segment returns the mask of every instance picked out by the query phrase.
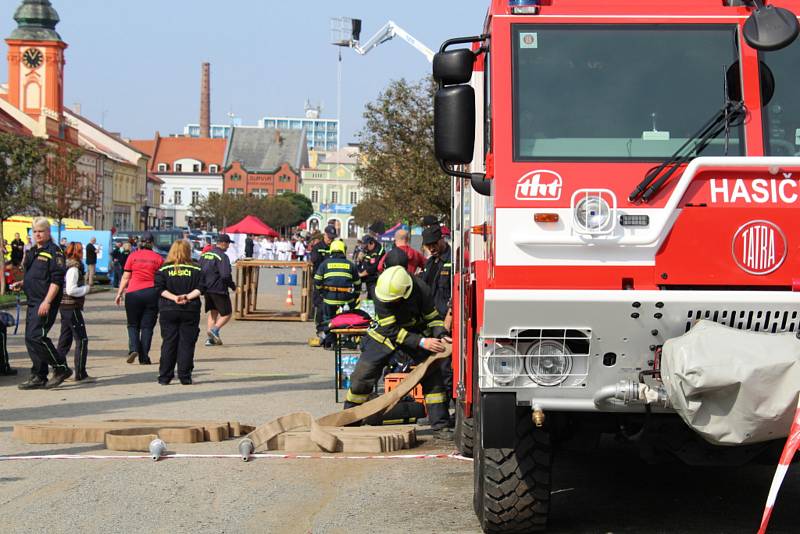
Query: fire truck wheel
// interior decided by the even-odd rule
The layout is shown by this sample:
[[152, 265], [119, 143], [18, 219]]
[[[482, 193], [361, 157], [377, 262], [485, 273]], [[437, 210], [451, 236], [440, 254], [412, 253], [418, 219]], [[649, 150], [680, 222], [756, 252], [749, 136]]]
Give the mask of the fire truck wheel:
[[550, 503], [551, 468], [552, 452], [549, 432], [544, 428], [536, 428], [533, 423], [530, 409], [517, 408], [516, 434], [515, 447], [506, 449], [482, 449], [479, 403], [476, 403], [476, 426], [474, 466], [475, 485], [474, 508], [485, 533], [524, 533], [542, 531], [546, 529]]
[[474, 436], [475, 429], [474, 424], [474, 418], [469, 418], [465, 416], [465, 406], [459, 401], [456, 402], [455, 442], [456, 448], [462, 456], [473, 458]]

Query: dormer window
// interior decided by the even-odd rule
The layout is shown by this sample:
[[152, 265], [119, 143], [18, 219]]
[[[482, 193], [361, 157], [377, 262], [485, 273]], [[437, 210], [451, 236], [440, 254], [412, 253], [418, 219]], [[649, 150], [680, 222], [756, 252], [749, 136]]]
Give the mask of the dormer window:
[[168, 172], [168, 165], [165, 163], [159, 163], [157, 169], [158, 167], [158, 172]]
[[219, 169], [218, 165], [212, 164], [208, 166], [209, 173], [210, 173], [214, 174], [219, 172]]
[[175, 166], [175, 172], [179, 173], [182, 172], [183, 165], [179, 163], [176, 163]]
[[201, 171], [201, 165], [199, 164], [194, 164], [193, 167], [193, 172], [196, 173], [200, 173]]

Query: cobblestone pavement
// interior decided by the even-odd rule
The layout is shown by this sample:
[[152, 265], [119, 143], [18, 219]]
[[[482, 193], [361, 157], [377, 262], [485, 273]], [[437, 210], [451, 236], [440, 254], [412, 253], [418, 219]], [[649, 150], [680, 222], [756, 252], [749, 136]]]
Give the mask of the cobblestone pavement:
[[[472, 510], [472, 464], [455, 460], [258, 460], [246, 464], [236, 459], [171, 459], [155, 464], [149, 460], [0, 461], [0, 532], [347, 532], [480, 532]], [[15, 385], [25, 379], [29, 363], [21, 335], [9, 337], [12, 365], [23, 372], [17, 378], [0, 378], [0, 455], [33, 455], [47, 453], [108, 454], [101, 445], [27, 445], [11, 438], [12, 426], [18, 422], [60, 418], [145, 418], [233, 420], [257, 424], [299, 409], [320, 416], [337, 410], [332, 391], [332, 353], [306, 346], [313, 329], [308, 323], [271, 323], [233, 322], [223, 330], [224, 347], [207, 348], [198, 343], [194, 386], [158, 386], [156, 366], [127, 365], [124, 311], [113, 304], [111, 293], [92, 295], [86, 312], [90, 341], [89, 373], [98, 379], [94, 384], [76, 385], [69, 381], [55, 391], [18, 391]], [[678, 466], [646, 466], [614, 444], [600, 451], [566, 453], [557, 459], [551, 524], [554, 532], [755, 532], [774, 466], [755, 466], [739, 469], [701, 469]], [[795, 532], [800, 513], [792, 504], [800, 495], [800, 479], [790, 471], [775, 514], [773, 532]], [[236, 453], [236, 441], [170, 447], [177, 452]], [[262, 279], [264, 297], [276, 307], [282, 306], [285, 293]], [[451, 446], [428, 439], [420, 449], [425, 452], [451, 452]], [[160, 338], [156, 331], [152, 357], [157, 360]]]

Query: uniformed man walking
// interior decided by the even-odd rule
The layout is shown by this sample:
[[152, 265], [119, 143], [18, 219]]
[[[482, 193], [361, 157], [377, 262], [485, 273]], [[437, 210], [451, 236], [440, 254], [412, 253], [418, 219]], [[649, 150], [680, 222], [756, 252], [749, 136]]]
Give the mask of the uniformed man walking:
[[375, 301], [375, 288], [379, 275], [379, 264], [385, 253], [384, 247], [372, 236], [365, 236], [363, 240], [365, 247], [364, 257], [359, 265], [359, 273], [362, 281], [366, 286], [368, 298]]
[[226, 253], [231, 243], [230, 237], [226, 234], [220, 234], [215, 247], [210, 251], [201, 255], [200, 265], [203, 277], [203, 284], [205, 288], [205, 309], [208, 314], [207, 329], [208, 338], [204, 346], [223, 345], [220, 335], [221, 328], [230, 321], [232, 314], [232, 306], [228, 290], [235, 290], [236, 286], [233, 280], [230, 260]]
[[[375, 326], [371, 327], [362, 345], [362, 352], [351, 378], [351, 384], [346, 397], [345, 408], [351, 408], [366, 402], [385, 366], [396, 353], [401, 352], [409, 356], [418, 363], [423, 361], [434, 352], [443, 352], [450, 340], [442, 319], [434, 304], [431, 292], [425, 283], [410, 274], [401, 265], [387, 268], [380, 276], [375, 287]], [[441, 368], [435, 364], [429, 370], [422, 383], [430, 426], [437, 432], [437, 437], [450, 438], [451, 434], [447, 428], [449, 424], [449, 396], [442, 381]]]
[[[315, 275], [314, 287], [320, 295], [322, 300], [321, 309], [322, 321], [321, 326], [323, 326], [335, 316], [340, 308], [353, 309], [361, 290], [361, 281], [355, 264], [346, 258], [346, 246], [343, 240], [337, 239], [329, 246], [330, 256], [320, 266]], [[325, 333], [318, 328], [318, 335], [328, 347], [329, 343], [325, 338]]]
[[[49, 221], [43, 218], [38, 218], [33, 221], [32, 232], [35, 245], [25, 257], [23, 281], [15, 283], [13, 289], [24, 289], [27, 297], [27, 308], [25, 338], [26, 345], [33, 364], [30, 378], [17, 387], [24, 390], [56, 387], [74, 373], [67, 364], [64, 356], [60, 355], [47, 335], [56, 320], [62, 298], [65, 275], [65, 259], [61, 248], [52, 242]], [[49, 382], [47, 377], [50, 365], [54, 370]]]

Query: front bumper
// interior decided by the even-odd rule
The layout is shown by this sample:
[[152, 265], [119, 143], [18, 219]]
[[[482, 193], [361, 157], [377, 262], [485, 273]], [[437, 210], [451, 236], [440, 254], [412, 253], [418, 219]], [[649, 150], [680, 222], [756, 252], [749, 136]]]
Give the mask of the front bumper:
[[[638, 381], [640, 372], [653, 369], [656, 349], [668, 339], [684, 335], [698, 319], [712, 320], [734, 328], [764, 332], [797, 332], [800, 325], [800, 293], [784, 291], [658, 291], [486, 290], [484, 320], [480, 336], [481, 359], [478, 372], [482, 392], [514, 392], [518, 404], [536, 406], [544, 410], [568, 411], [641, 412], [643, 406], [618, 402], [595, 402], [599, 394], [622, 381]], [[507, 377], [500, 381], [490, 371], [491, 346], [499, 343], [512, 344], [521, 354], [542, 338], [559, 339], [573, 346], [569, 376], [556, 386], [542, 386], [530, 378], [528, 360], [523, 359], [518, 378], [509, 381]], [[584, 335], [587, 341], [571, 341]]]

